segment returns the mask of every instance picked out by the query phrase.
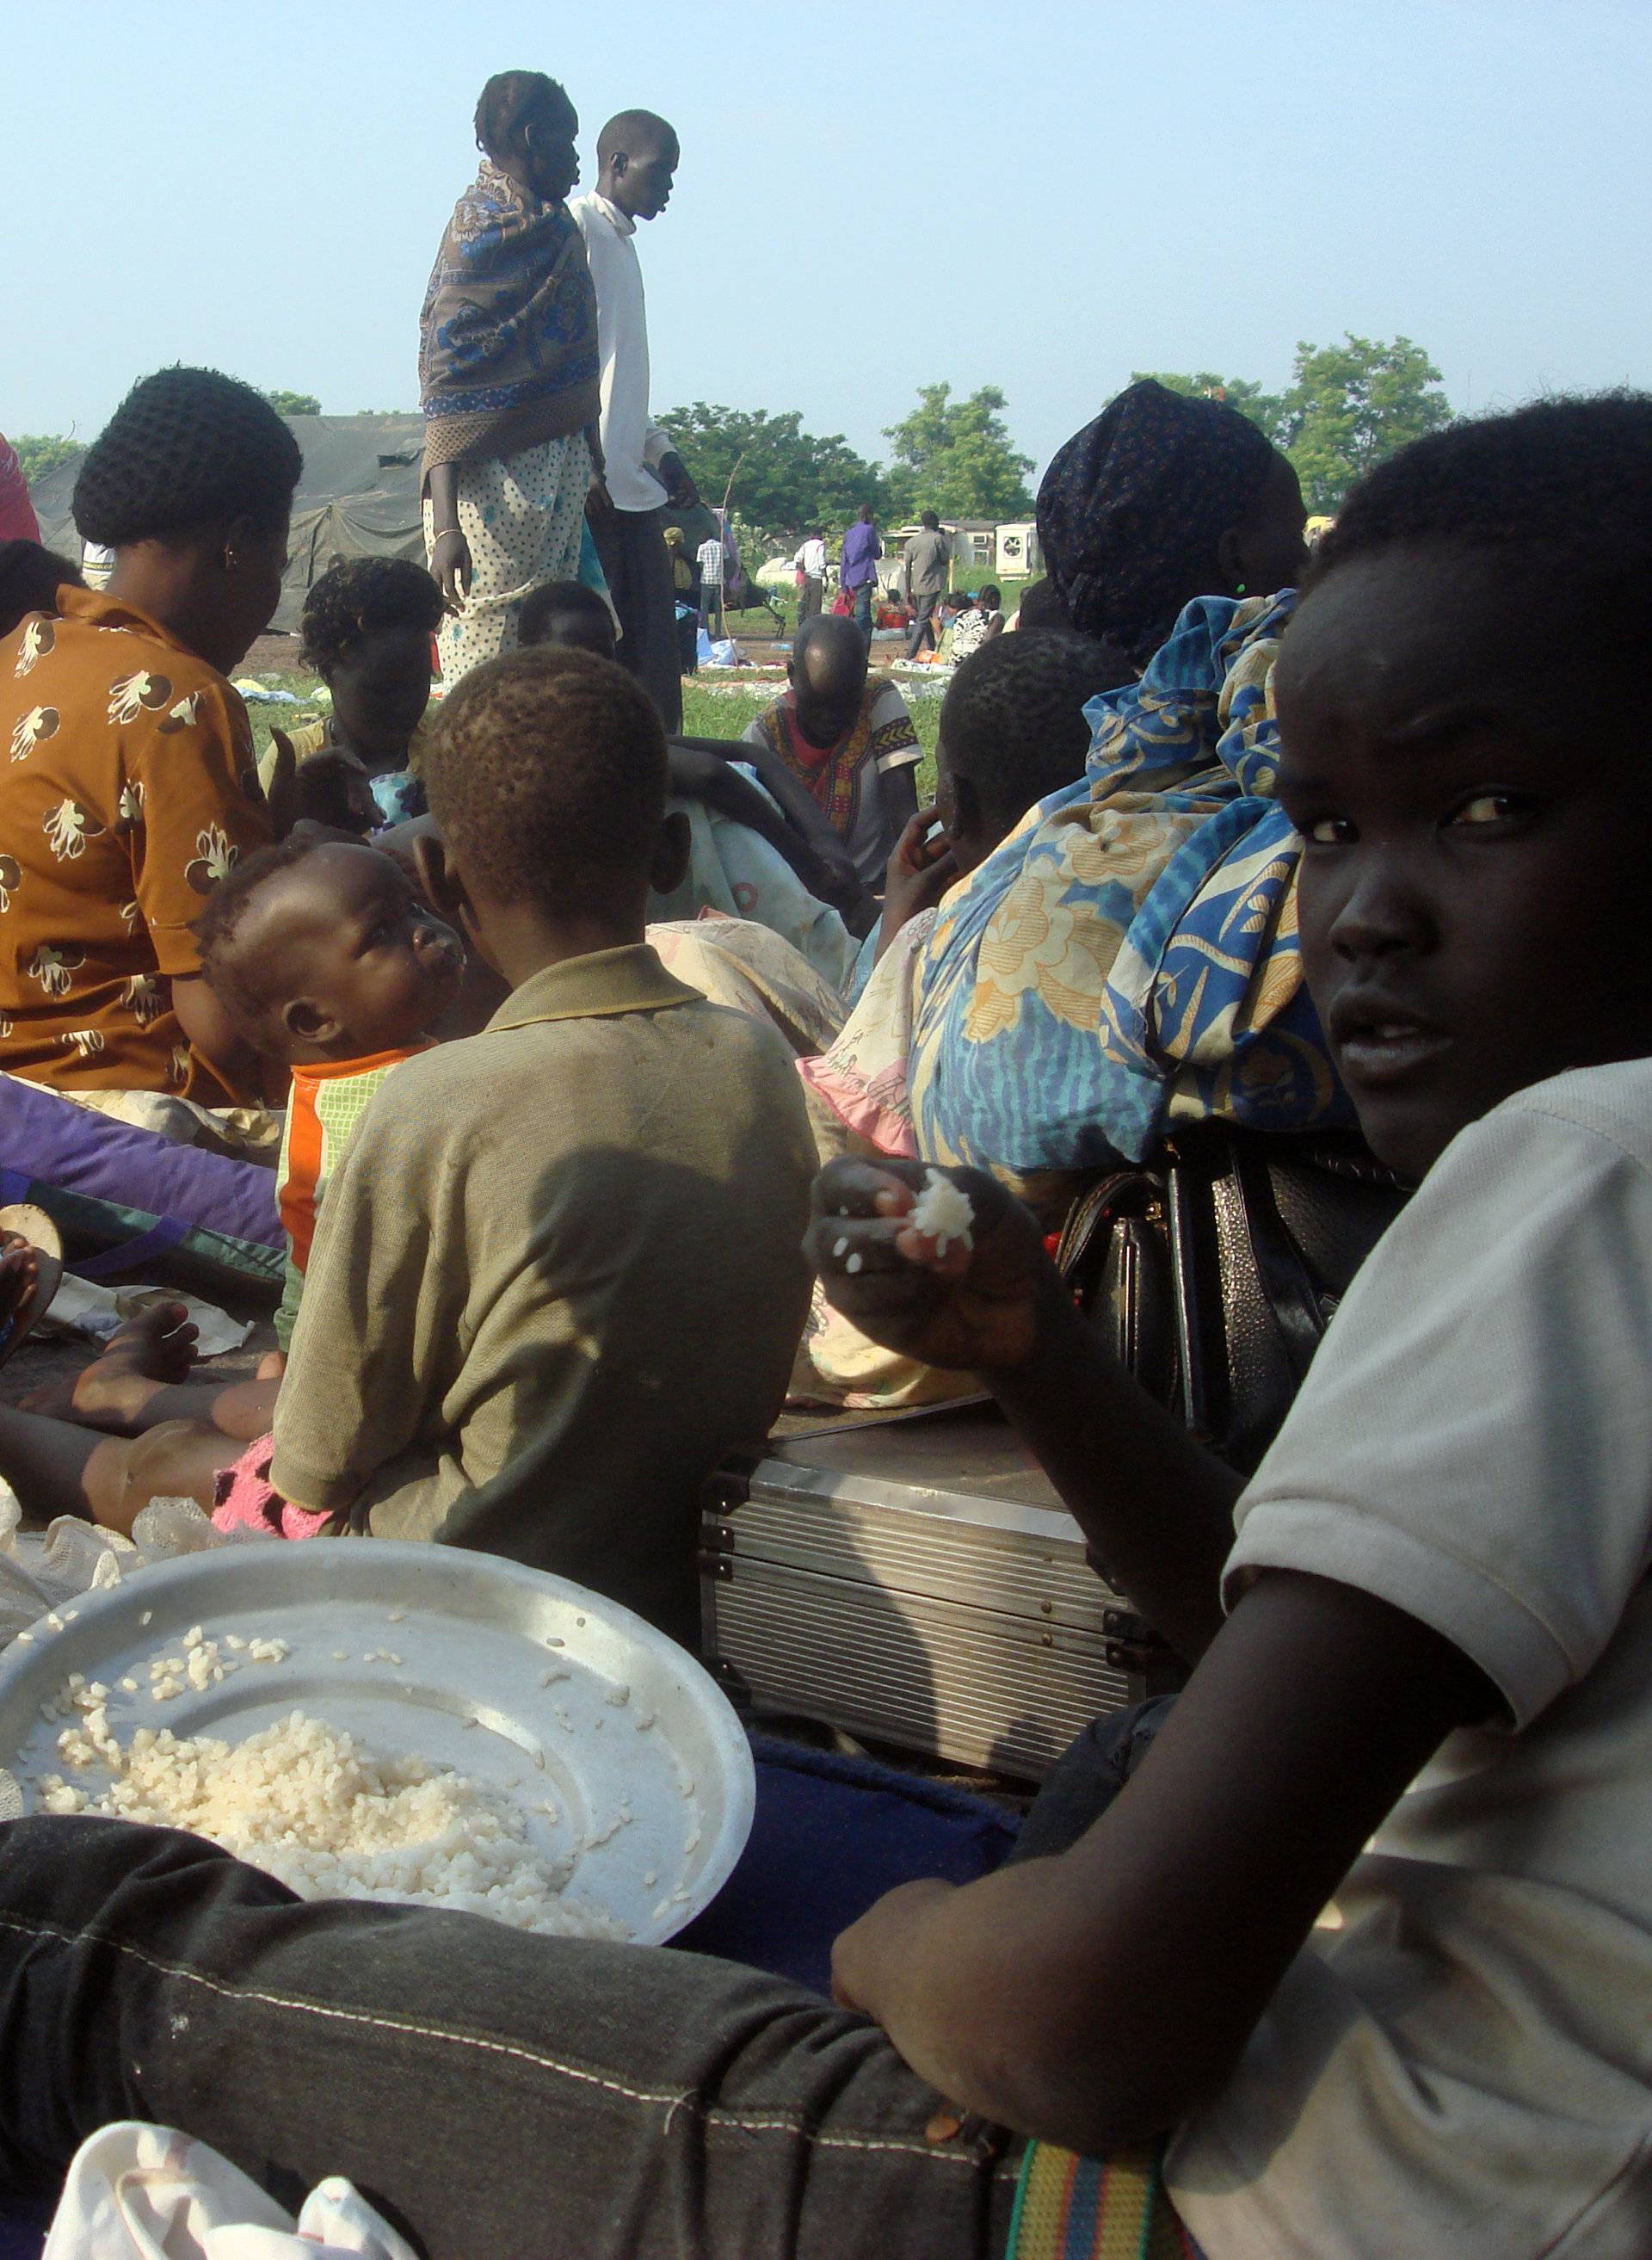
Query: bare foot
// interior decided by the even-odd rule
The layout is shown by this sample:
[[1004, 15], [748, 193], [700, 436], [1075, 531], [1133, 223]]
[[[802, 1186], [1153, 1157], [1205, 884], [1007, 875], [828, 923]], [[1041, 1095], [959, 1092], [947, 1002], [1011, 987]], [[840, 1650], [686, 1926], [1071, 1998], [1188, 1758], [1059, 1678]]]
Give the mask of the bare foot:
[[38, 1262], [35, 1250], [21, 1234], [8, 1232], [0, 1237], [0, 1337], [8, 1342], [18, 1328], [20, 1320], [25, 1325], [38, 1284]]
[[115, 1434], [134, 1434], [140, 1428], [144, 1413], [157, 1390], [185, 1381], [195, 1365], [197, 1331], [182, 1303], [169, 1302], [147, 1306], [118, 1329], [102, 1354], [69, 1382], [51, 1384], [33, 1392], [23, 1401], [21, 1409], [68, 1420]]
[[61, 1261], [39, 1250], [25, 1233], [0, 1229], [0, 1366], [4, 1364], [50, 1301], [63, 1274]]

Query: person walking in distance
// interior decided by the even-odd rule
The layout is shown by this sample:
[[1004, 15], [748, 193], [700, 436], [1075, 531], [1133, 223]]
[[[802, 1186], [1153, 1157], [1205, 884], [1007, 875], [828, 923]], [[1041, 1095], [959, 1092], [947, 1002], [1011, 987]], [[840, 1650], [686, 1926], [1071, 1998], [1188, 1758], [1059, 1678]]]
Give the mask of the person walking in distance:
[[669, 733], [681, 729], [681, 693], [672, 573], [664, 542], [663, 510], [668, 502], [679, 510], [697, 507], [699, 496], [669, 435], [649, 414], [649, 359], [643, 282], [633, 240], [638, 221], [656, 218], [667, 204], [681, 154], [677, 137], [667, 121], [647, 111], [629, 111], [611, 118], [598, 137], [598, 185], [569, 204], [584, 240], [597, 297], [603, 450], [606, 466], [606, 496], [593, 490], [589, 519], [620, 624], [619, 661], [648, 689]]
[[717, 530], [701, 543], [697, 554], [701, 590], [701, 616], [709, 636], [719, 639], [726, 633], [724, 602], [726, 568], [722, 521], [719, 514]]
[[948, 583], [951, 547], [936, 512], [926, 509], [920, 516], [920, 531], [907, 540], [902, 552], [901, 592], [912, 609], [913, 618], [905, 657], [913, 660], [926, 643], [931, 650], [940, 647], [934, 617], [937, 605]]
[[873, 504], [864, 504], [843, 538], [840, 564], [840, 586], [852, 601], [853, 617], [869, 646], [873, 632], [873, 605], [877, 583], [876, 565], [884, 550], [876, 529]]
[[792, 560], [798, 576], [798, 626], [823, 612], [827, 557], [823, 533], [818, 528], [810, 531]]

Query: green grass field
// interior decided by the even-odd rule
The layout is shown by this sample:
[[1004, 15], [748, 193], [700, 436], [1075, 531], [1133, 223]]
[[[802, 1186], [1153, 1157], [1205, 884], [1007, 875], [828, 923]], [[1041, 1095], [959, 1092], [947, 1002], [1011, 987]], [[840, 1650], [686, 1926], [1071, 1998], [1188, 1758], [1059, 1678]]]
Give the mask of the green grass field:
[[[779, 683], [769, 679], [761, 684], [703, 676], [685, 679], [683, 685], [683, 730], [685, 735], [736, 740], [778, 694]], [[262, 755], [273, 726], [289, 728], [314, 719], [327, 710], [316, 695], [320, 689], [319, 677], [297, 670], [265, 670], [254, 678], [268, 690], [290, 692], [298, 703], [290, 705], [248, 703], [256, 753]], [[919, 773], [919, 790], [922, 800], [933, 797], [934, 754], [940, 705], [939, 686], [920, 685], [905, 692], [925, 758]]]
[[[699, 676], [683, 680], [683, 731], [685, 735], [735, 740], [774, 701], [781, 686], [771, 682], [760, 686]], [[925, 755], [918, 774], [918, 787], [921, 802], [933, 798], [934, 785], [934, 756], [940, 704], [940, 687], [901, 685]]]

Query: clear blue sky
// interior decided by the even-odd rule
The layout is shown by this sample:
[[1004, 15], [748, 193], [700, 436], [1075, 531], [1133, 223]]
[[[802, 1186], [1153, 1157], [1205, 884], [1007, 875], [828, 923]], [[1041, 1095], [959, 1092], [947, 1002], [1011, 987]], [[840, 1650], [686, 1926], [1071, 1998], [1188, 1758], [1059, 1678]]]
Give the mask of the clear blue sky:
[[670, 211], [639, 238], [650, 293], [656, 410], [693, 399], [789, 409], [871, 454], [924, 380], [1003, 386], [1015, 437], [1040, 462], [1139, 367], [1206, 368], [1282, 383], [1297, 340], [1407, 333], [1433, 353], [1455, 404], [1483, 407], [1550, 389], [1651, 383], [1652, 0], [1018, 0], [995, 6], [608, 0], [582, 8], [507, 0], [474, 7], [374, 0], [78, 0], [9, 16], [6, 58], [18, 76], [0, 148], [0, 430], [94, 432], [134, 376], [177, 358], [317, 393], [329, 411], [415, 405], [416, 317], [440, 229], [474, 163], [469, 120], [481, 82], [497, 68], [540, 67], [565, 81], [580, 112], [587, 183], [599, 125], [619, 107], [655, 107], [678, 124], [685, 155]]

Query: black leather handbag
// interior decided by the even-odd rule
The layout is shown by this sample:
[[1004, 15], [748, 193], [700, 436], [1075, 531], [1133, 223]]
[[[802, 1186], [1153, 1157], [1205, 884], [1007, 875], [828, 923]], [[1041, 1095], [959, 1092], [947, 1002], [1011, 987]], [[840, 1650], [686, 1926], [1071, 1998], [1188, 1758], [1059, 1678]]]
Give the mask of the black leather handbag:
[[1107, 1175], [1076, 1201], [1062, 1234], [1055, 1260], [1111, 1349], [1157, 1399], [1179, 1414], [1193, 1434], [1241, 1474], [1253, 1471], [1284, 1420], [1338, 1303], [1363, 1261], [1405, 1202], [1408, 1190], [1355, 1135], [1269, 1135], [1206, 1123], [1174, 1134], [1154, 1162]]

